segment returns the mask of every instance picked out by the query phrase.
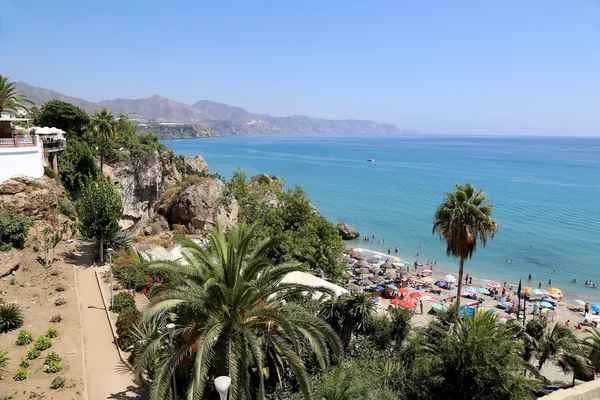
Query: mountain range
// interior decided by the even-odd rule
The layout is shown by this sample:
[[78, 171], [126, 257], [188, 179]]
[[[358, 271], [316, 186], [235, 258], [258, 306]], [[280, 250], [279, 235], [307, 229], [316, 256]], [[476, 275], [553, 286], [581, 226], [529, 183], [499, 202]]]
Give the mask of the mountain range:
[[191, 106], [157, 95], [144, 99], [122, 99], [106, 100], [95, 103], [80, 98], [69, 96], [54, 90], [41, 88], [18, 82], [17, 87], [39, 106], [50, 100], [60, 100], [71, 103], [92, 114], [94, 110], [106, 108], [117, 115], [127, 114], [132, 118], [140, 121], [143, 126], [150, 127], [153, 132], [163, 137], [190, 137], [224, 135], [292, 134], [325, 133], [354, 133], [358, 134], [399, 133], [404, 132], [394, 125], [377, 123], [370, 121], [349, 119], [345, 120], [335, 120], [321, 119], [298, 115], [283, 117], [276, 117], [266, 114], [251, 113], [242, 108], [202, 99]]

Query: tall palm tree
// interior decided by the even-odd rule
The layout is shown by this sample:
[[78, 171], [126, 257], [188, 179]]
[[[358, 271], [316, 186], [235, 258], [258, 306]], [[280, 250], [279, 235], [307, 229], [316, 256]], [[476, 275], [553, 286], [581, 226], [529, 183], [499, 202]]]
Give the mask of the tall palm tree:
[[33, 106], [34, 102], [28, 99], [26, 95], [20, 90], [17, 90], [15, 82], [9, 82], [7, 77], [0, 75], [0, 112], [5, 111], [16, 113], [20, 110], [26, 111], [30, 110], [28, 106]]
[[357, 293], [326, 301], [319, 313], [338, 333], [345, 349], [350, 345], [351, 339], [354, 332], [363, 332], [366, 330], [369, 320], [375, 314], [375, 306], [371, 297], [363, 293]]
[[571, 329], [561, 324], [556, 323], [552, 328], [546, 328], [537, 342], [535, 353], [538, 359], [538, 369], [541, 369], [548, 359], [553, 359], [565, 353], [576, 353], [580, 346], [579, 342], [574, 333]]
[[298, 263], [273, 264], [266, 256], [279, 242], [274, 239], [267, 239], [255, 246], [255, 228], [240, 224], [227, 236], [219, 225], [209, 233], [210, 244], [206, 250], [187, 239], [179, 239], [186, 265], [166, 261], [151, 263], [150, 269], [176, 271], [185, 277], [185, 283], [178, 287], [168, 288], [154, 299], [144, 312], [144, 321], [174, 320], [176, 327], [173, 331], [173, 347], [165, 351], [168, 335], [164, 327], [159, 327], [134, 352], [136, 373], [141, 378], [151, 369], [151, 399], [162, 400], [171, 397], [170, 384], [174, 370], [179, 381], [178, 387], [187, 390], [187, 399], [203, 399], [207, 390], [207, 383], [221, 374], [231, 377], [230, 399], [264, 398], [265, 380], [269, 366], [265, 363], [275, 358], [293, 373], [305, 398], [310, 398], [306, 371], [300, 353], [310, 349], [321, 367], [326, 367], [331, 353], [337, 355], [341, 352], [340, 342], [332, 328], [323, 320], [290, 300], [300, 293], [312, 294], [315, 290], [332, 295], [328, 289], [281, 282], [288, 273], [301, 270]]
[[115, 127], [117, 122], [112, 114], [106, 108], [100, 111], [96, 109], [91, 119], [90, 126], [91, 132], [92, 132], [97, 143], [99, 143], [100, 148], [101, 166], [101, 172], [103, 169], [104, 158], [110, 139], [115, 137]]
[[491, 218], [495, 207], [489, 203], [489, 199], [485, 195], [484, 190], [476, 190], [471, 183], [467, 181], [466, 185], [456, 184], [454, 193], [446, 193], [444, 201], [439, 206], [434, 215], [432, 234], [437, 233], [441, 239], [446, 241], [447, 247], [446, 252], [447, 256], [459, 257], [459, 271], [456, 310], [460, 308], [461, 293], [463, 280], [464, 264], [467, 258], [471, 258], [476, 249], [478, 241], [485, 247], [489, 238], [493, 239], [499, 224]]

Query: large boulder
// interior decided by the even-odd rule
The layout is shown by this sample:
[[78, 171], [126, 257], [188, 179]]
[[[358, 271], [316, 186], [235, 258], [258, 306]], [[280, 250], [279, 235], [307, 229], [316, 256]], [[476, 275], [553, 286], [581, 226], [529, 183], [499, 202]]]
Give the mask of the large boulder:
[[199, 156], [184, 156], [185, 170], [186, 174], [196, 174], [209, 173], [209, 167], [203, 157], [198, 155]]
[[214, 227], [218, 221], [225, 230], [229, 229], [237, 223], [238, 219], [238, 206], [237, 202], [233, 196], [227, 192], [225, 185], [221, 180], [213, 178], [201, 178], [198, 183], [187, 188], [182, 192], [171, 208], [170, 213], [170, 221], [174, 224], [179, 224], [184, 225], [189, 229], [190, 233], [196, 233]]
[[0, 194], [14, 195], [21, 192], [25, 191], [26, 187], [27, 187], [25, 183], [24, 184], [21, 180], [17, 180], [13, 179], [7, 181], [0, 185]]
[[339, 232], [342, 237], [342, 239], [347, 240], [358, 238], [360, 234], [357, 230], [353, 228], [344, 222], [340, 222], [337, 226]]

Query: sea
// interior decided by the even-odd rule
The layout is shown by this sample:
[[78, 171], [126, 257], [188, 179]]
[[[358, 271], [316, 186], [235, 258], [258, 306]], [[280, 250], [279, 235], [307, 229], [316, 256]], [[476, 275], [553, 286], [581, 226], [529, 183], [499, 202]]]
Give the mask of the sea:
[[[484, 247], [478, 246], [474, 256], [465, 263], [465, 271], [476, 279], [502, 281], [516, 285], [521, 278], [524, 286], [559, 287], [567, 297], [600, 303], [600, 290], [585, 285], [584, 281], [594, 281], [600, 288], [600, 138], [566, 137], [532, 137], [401, 135], [312, 134], [306, 135], [237, 136], [196, 139], [163, 139], [164, 144], [178, 154], [203, 156], [212, 170], [228, 178], [239, 167], [250, 176], [263, 173], [284, 177], [288, 186], [301, 185], [320, 212], [332, 222], [344, 221], [361, 232], [361, 238], [350, 241], [350, 245], [387, 253], [398, 247], [398, 256], [413, 262], [435, 261], [438, 269], [454, 273], [458, 271], [458, 259], [446, 256], [446, 244], [432, 233], [433, 215], [445, 192], [452, 191], [455, 184], [470, 181], [476, 188], [485, 190], [495, 208], [494, 218], [500, 223], [497, 235]], [[376, 239], [368, 244], [362, 238], [373, 234]]]

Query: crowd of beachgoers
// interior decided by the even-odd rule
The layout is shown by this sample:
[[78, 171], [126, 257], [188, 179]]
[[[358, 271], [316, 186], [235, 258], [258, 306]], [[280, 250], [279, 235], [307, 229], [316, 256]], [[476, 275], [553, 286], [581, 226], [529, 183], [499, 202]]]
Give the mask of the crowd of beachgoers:
[[[428, 261], [424, 263], [412, 262], [399, 257], [389, 249], [387, 254], [361, 248], [354, 248], [344, 258], [350, 278], [345, 282], [345, 288], [350, 292], [366, 292], [371, 294], [379, 312], [383, 313], [390, 307], [398, 307], [407, 308], [413, 316], [413, 325], [426, 325], [432, 315], [447, 311], [456, 301], [456, 289], [457, 279], [455, 275], [437, 271], [437, 261]], [[520, 294], [518, 285], [501, 282], [477, 280], [473, 283], [473, 277], [465, 272], [461, 296], [460, 314], [471, 315], [474, 311], [495, 313], [499, 321], [505, 322], [511, 319], [529, 319], [536, 315], [540, 318], [553, 322], [560, 322], [578, 331], [583, 331], [585, 325], [596, 326], [600, 321], [600, 304], [593, 304], [577, 299], [566, 301], [560, 288], [554, 287], [542, 288], [540, 283], [536, 288], [529, 286], [532, 276], [521, 286]]]

